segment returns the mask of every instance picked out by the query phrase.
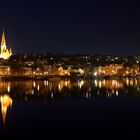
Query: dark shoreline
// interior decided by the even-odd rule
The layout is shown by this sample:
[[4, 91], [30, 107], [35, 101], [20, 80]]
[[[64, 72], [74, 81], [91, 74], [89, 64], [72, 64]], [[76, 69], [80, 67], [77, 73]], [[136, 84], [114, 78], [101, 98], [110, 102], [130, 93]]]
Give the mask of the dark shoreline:
[[12, 81], [16, 80], [14, 81], [27, 80], [50, 80], [54, 81], [63, 80], [72, 80], [83, 79], [85, 80], [88, 79], [86, 80], [90, 79], [88, 80], [93, 79], [107, 79], [105, 80], [118, 79], [131, 78], [135, 78], [139, 79], [140, 77], [140, 76], [130, 76], [132, 75], [126, 76], [98, 76], [100, 77], [96, 76], [98, 77], [92, 76], [63, 76], [55, 75], [52, 75], [48, 76], [33, 76], [35, 77], [29, 76], [2, 76], [0, 77], [0, 81]]

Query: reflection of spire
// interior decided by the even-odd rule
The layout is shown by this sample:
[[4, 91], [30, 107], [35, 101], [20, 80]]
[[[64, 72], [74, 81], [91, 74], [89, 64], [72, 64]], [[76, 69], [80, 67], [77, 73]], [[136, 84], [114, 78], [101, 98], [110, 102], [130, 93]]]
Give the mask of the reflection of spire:
[[7, 109], [10, 105], [11, 108], [12, 104], [12, 100], [9, 95], [4, 95], [0, 96], [1, 107], [1, 111], [3, 120], [4, 125], [5, 123], [6, 117]]

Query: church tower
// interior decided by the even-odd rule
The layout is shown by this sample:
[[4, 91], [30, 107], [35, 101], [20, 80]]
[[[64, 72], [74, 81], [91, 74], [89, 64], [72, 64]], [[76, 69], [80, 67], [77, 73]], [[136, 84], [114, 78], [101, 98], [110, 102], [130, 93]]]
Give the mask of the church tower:
[[4, 55], [6, 48], [6, 42], [5, 38], [4, 29], [3, 30], [1, 43], [1, 54]]
[[1, 44], [1, 49], [0, 58], [7, 59], [12, 55], [12, 53], [11, 49], [9, 50], [7, 49], [5, 36], [4, 29], [3, 30]]

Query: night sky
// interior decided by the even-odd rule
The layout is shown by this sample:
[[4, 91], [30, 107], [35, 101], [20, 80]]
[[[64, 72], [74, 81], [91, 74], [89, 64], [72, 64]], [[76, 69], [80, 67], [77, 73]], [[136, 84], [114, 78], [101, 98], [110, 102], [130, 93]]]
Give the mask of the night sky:
[[15, 53], [45, 53], [49, 52], [58, 53], [75, 54], [79, 53], [84, 54], [102, 54], [125, 55], [129, 55], [140, 54], [140, 4], [135, 0], [93, 0], [89, 1], [87, 0], [83, 1], [81, 0], [77, 1], [67, 0], [59, 0], [33, 1], [35, 0], [13, 1], [15, 0], [9, 1], [3, 0], [0, 4], [0, 33], [2, 33], [2, 29], [4, 25], [7, 42], [9, 48], [10, 46]]

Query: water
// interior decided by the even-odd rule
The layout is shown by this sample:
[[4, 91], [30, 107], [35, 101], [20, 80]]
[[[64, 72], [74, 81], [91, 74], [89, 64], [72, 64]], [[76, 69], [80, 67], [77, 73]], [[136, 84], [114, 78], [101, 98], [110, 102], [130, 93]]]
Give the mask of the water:
[[83, 131], [91, 130], [99, 132], [107, 132], [105, 133], [128, 130], [128, 132], [140, 125], [140, 79], [127, 79], [117, 79], [107, 80], [103, 79], [97, 80], [81, 80], [81, 79], [73, 81], [69, 80], [60, 80], [56, 81], [52, 80], [36, 81], [0, 81], [0, 102], [1, 106], [0, 123], [0, 128], [1, 132], [15, 132], [19, 131], [25, 132], [29, 132], [32, 130], [44, 130], [48, 132], [56, 132], [69, 130], [76, 130]]

